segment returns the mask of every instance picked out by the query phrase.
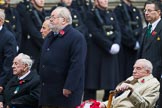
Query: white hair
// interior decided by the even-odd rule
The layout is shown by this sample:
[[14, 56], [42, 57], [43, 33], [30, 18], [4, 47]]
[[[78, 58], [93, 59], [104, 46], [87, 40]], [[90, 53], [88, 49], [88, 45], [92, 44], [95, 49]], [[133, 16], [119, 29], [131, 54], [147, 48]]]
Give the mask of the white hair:
[[149, 70], [150, 73], [152, 73], [153, 67], [152, 63], [148, 60], [146, 59], [139, 59], [135, 62], [142, 62], [143, 66], [145, 69], [145, 70]]
[[72, 17], [70, 11], [69, 12], [68, 8], [59, 6], [60, 7], [58, 7], [53, 11], [58, 11], [58, 17], [66, 18], [64, 19], [66, 20], [68, 24], [72, 24]]
[[16, 57], [19, 57], [21, 62], [24, 64], [27, 64], [28, 66], [29, 71], [30, 70], [32, 66], [33, 62], [34, 61], [30, 58], [31, 57], [25, 54], [21, 53]]
[[4, 10], [0, 9], [0, 18], [3, 20], [5, 20], [5, 14]]

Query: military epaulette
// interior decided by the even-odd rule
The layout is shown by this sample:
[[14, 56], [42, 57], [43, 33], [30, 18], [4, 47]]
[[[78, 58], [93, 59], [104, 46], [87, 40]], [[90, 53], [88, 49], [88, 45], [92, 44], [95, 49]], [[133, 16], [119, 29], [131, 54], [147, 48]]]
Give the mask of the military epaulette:
[[32, 12], [32, 9], [30, 5], [28, 5], [30, 4], [26, 5], [26, 9], [30, 12]]

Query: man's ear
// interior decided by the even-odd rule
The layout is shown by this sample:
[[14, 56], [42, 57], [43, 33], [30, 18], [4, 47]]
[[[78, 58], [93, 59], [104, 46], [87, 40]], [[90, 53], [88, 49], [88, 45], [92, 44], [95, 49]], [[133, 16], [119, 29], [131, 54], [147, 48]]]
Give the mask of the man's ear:
[[157, 11], [161, 16], [161, 10], [157, 10]]
[[62, 18], [62, 23], [64, 26], [67, 22], [65, 18]]
[[150, 75], [150, 70], [146, 70], [148, 75], [149, 73]]
[[24, 66], [24, 71], [27, 71], [28, 69], [28, 65], [26, 63]]

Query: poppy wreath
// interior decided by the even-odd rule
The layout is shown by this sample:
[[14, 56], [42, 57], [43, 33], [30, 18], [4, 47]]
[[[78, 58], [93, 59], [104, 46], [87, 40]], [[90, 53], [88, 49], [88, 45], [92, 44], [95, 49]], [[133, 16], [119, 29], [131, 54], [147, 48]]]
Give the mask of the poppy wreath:
[[75, 108], [89, 108], [87, 107], [92, 108], [99, 108], [100, 102], [96, 101], [97, 100], [89, 99], [91, 100], [87, 100], [83, 102], [78, 106]]

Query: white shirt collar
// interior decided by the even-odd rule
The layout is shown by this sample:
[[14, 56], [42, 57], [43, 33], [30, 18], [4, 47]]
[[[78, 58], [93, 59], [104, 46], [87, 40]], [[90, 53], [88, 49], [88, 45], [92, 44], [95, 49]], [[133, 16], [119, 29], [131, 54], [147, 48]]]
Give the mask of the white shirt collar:
[[0, 32], [2, 30], [3, 26], [0, 26]]
[[17, 79], [21, 80], [24, 79], [30, 72], [29, 70], [27, 73]]
[[[159, 19], [152, 23], [151, 26], [152, 24], [151, 32], [154, 30], [161, 19], [160, 17]], [[151, 23], [147, 24], [150, 25], [150, 24]]]

